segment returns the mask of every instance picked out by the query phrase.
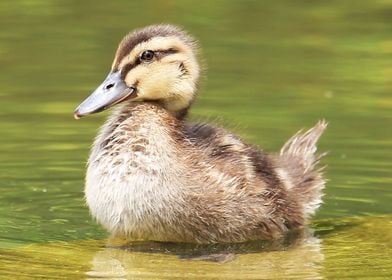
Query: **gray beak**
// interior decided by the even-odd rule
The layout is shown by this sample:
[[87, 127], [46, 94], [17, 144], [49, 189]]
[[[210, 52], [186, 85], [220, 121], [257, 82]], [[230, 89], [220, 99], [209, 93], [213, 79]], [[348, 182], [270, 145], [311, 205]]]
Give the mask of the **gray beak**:
[[125, 83], [121, 78], [120, 72], [110, 73], [106, 78], [102, 84], [88, 97], [78, 106], [74, 113], [74, 118], [79, 119], [84, 116], [102, 111], [114, 105], [119, 103], [132, 95], [136, 93], [136, 89], [132, 87], [128, 87]]

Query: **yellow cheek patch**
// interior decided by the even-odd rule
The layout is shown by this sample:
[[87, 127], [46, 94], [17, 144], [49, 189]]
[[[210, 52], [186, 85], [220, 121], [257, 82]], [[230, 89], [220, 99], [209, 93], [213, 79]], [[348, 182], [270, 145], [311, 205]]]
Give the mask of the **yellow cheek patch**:
[[172, 91], [172, 87], [175, 83], [178, 71], [176, 65], [170, 65], [158, 63], [150, 63], [152, 64], [140, 65], [132, 70], [125, 76], [125, 81], [128, 86], [132, 86], [136, 87], [139, 98], [152, 100], [156, 100], [165, 98]]

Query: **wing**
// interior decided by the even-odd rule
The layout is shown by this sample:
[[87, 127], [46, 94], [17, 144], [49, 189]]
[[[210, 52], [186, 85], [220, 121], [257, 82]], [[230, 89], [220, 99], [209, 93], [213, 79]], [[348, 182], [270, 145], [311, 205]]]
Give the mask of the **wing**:
[[185, 135], [190, 142], [199, 149], [199, 151], [206, 155], [208, 160], [223, 173], [229, 176], [235, 177], [239, 181], [241, 186], [255, 185], [275, 183], [269, 178], [270, 174], [274, 174], [273, 168], [269, 156], [262, 151], [246, 143], [241, 139], [223, 128], [215, 127], [203, 123], [201, 124], [187, 124], [185, 131]]
[[196, 146], [204, 150], [204, 153], [213, 158], [220, 157], [225, 157], [230, 156], [237, 155], [242, 152], [246, 148], [246, 144], [241, 140], [237, 137], [229, 132], [221, 128], [208, 125], [208, 124], [201, 123], [199, 124], [190, 124], [186, 126], [186, 130], [185, 134], [189, 141]]

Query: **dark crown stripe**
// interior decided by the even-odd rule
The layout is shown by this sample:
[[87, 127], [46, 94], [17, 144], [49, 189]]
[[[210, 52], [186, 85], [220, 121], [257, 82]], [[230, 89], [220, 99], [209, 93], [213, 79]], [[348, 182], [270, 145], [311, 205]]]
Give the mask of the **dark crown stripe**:
[[134, 49], [136, 45], [148, 41], [154, 37], [164, 37], [175, 36], [182, 32], [176, 28], [171, 26], [163, 25], [156, 26], [151, 26], [151, 27], [136, 31], [127, 35], [120, 44], [117, 53], [117, 57], [116, 64], [113, 69], [118, 70], [118, 66], [121, 61], [125, 57]]

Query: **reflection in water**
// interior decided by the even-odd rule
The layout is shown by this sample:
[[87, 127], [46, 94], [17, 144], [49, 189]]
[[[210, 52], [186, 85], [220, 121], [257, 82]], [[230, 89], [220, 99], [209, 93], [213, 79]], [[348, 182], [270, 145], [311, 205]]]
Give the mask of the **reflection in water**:
[[[255, 242], [240, 244], [197, 246], [155, 243], [135, 243], [126, 247], [113, 241], [97, 240], [40, 243], [14, 248], [0, 249], [0, 271], [1, 279], [28, 279], [35, 278], [56, 279], [60, 276], [69, 279], [93, 278], [126, 279], [138, 278], [169, 279], [177, 278], [250, 279], [335, 279], [350, 278], [389, 279], [392, 266], [390, 259], [392, 252], [392, 215], [373, 217], [355, 217], [337, 220], [321, 220], [317, 222], [316, 237], [308, 233], [276, 242]], [[234, 259], [227, 258], [225, 262], [212, 262], [222, 255], [234, 255]], [[213, 258], [208, 259], [213, 254]]]
[[124, 246], [110, 244], [108, 247], [96, 253], [92, 260], [92, 268], [87, 274], [90, 278], [99, 277], [118, 278], [147, 277], [172, 278], [188, 276], [207, 278], [260, 278], [278, 278], [297, 277], [303, 279], [321, 279], [321, 264], [324, 258], [320, 248], [320, 240], [308, 233], [301, 232], [278, 241], [268, 242], [253, 242], [237, 244], [224, 244], [204, 245], [178, 244], [151, 242], [146, 243], [140, 242]]

